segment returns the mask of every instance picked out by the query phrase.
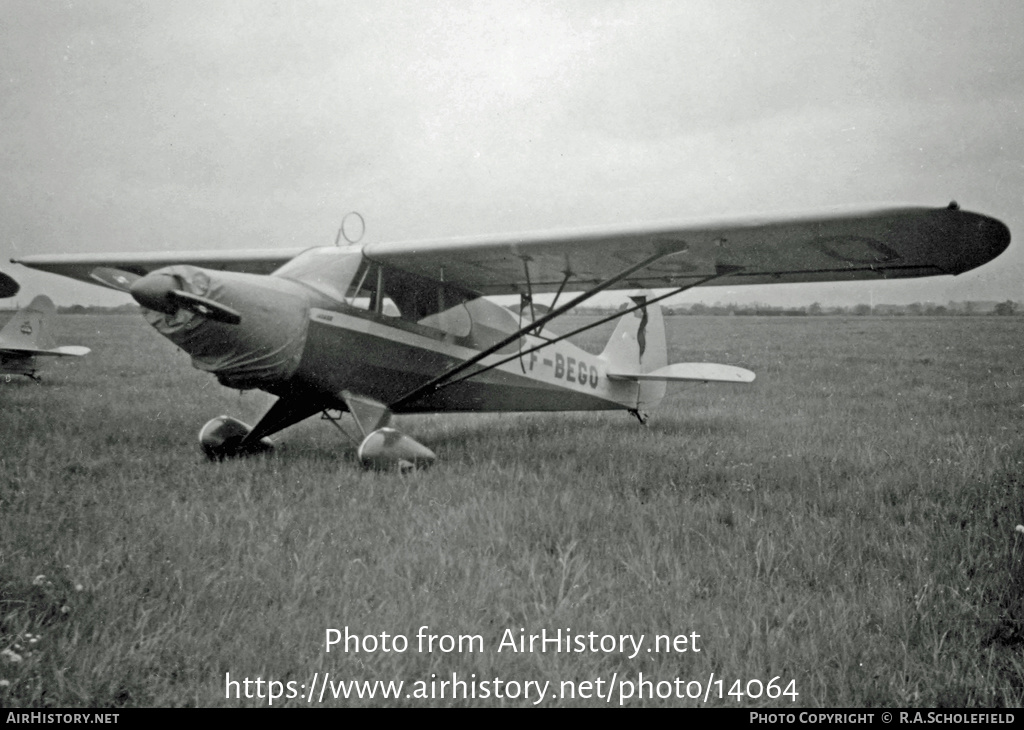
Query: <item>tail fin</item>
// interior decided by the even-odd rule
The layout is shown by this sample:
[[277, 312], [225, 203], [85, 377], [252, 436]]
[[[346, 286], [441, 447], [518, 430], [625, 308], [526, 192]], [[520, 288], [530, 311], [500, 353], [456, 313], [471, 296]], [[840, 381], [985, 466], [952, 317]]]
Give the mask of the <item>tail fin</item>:
[[[664, 367], [668, 364], [665, 328], [661, 305], [653, 304], [621, 317], [601, 356], [606, 361], [608, 372], [649, 373]], [[636, 408], [654, 408], [666, 394], [666, 382], [659, 380], [637, 382]], [[630, 297], [638, 306], [646, 302], [646, 296]]]
[[56, 310], [52, 301], [44, 295], [39, 295], [33, 299], [29, 305], [19, 310], [6, 324], [0, 332], [0, 348], [31, 351], [55, 348], [55, 344], [49, 331], [50, 321]]
[[[660, 402], [666, 393], [667, 382], [699, 381], [704, 382], [749, 383], [755, 381], [755, 373], [735, 366], [707, 363], [684, 363], [668, 364], [664, 319], [660, 305], [653, 304], [621, 318], [602, 355], [607, 365], [606, 375], [610, 380], [636, 384], [636, 410], [652, 408]], [[638, 304], [643, 304], [646, 297], [630, 297]]]

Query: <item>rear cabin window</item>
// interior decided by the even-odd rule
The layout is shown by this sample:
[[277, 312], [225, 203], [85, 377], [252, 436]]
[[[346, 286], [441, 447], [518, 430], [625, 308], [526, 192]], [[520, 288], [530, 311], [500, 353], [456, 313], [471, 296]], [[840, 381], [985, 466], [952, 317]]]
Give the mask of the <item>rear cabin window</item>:
[[469, 327], [468, 313], [462, 305], [479, 296], [438, 281], [424, 278], [371, 262], [365, 262], [349, 291], [348, 302], [354, 306], [422, 325], [458, 334]]

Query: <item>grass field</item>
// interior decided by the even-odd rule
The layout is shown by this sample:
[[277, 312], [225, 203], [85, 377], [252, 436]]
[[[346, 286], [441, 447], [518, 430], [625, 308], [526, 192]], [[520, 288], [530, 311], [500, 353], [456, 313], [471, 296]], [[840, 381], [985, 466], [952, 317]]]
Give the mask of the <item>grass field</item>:
[[[0, 384], [0, 680], [1, 706], [266, 706], [270, 679], [281, 683], [275, 705], [316, 705], [327, 675], [322, 705], [531, 705], [547, 681], [542, 705], [605, 704], [639, 705], [773, 707], [1024, 706], [1024, 534], [1014, 529], [1024, 518], [1024, 318], [669, 318], [671, 359], [730, 363], [757, 371], [753, 386], [695, 386], [673, 390], [644, 429], [625, 413], [400, 417], [398, 425], [439, 454], [436, 467], [409, 475], [362, 471], [350, 440], [315, 418], [277, 435], [282, 448], [268, 457], [213, 464], [202, 459], [195, 436], [204, 421], [223, 412], [254, 423], [272, 399], [225, 390], [137, 317], [79, 315], [60, 318], [61, 342], [93, 347], [89, 358], [51, 364], [41, 386], [18, 377]], [[542, 632], [598, 636], [596, 650], [515, 652], [501, 639]], [[399, 698], [339, 697], [342, 680], [405, 681]], [[421, 625], [429, 635], [481, 638], [449, 651], [439, 638], [430, 652], [417, 648]], [[324, 651], [328, 629], [346, 629], [371, 641]], [[475, 685], [476, 698], [437, 696], [452, 674]], [[604, 635], [645, 640], [638, 652], [601, 649]], [[687, 643], [648, 652], [658, 636], [687, 636]], [[596, 350], [608, 329], [589, 338]]]

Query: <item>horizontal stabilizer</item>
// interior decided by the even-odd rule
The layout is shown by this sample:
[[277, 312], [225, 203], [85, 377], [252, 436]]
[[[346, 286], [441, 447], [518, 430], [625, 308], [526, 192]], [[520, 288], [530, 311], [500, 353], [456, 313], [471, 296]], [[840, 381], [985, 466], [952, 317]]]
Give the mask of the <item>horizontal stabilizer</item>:
[[644, 381], [648, 380], [669, 382], [684, 381], [747, 383], [753, 382], [755, 378], [755, 373], [745, 369], [733, 366], [710, 363], [674, 363], [647, 373], [608, 373], [609, 379], [616, 380]]
[[62, 356], [73, 356], [80, 357], [86, 355], [91, 351], [89, 347], [69, 345], [67, 346], [60, 346], [41, 354], [48, 354]]
[[0, 354], [6, 354], [18, 356], [83, 356], [91, 352], [90, 348], [82, 346], [59, 346], [59, 347], [48, 349], [20, 347], [10, 347], [0, 348]]

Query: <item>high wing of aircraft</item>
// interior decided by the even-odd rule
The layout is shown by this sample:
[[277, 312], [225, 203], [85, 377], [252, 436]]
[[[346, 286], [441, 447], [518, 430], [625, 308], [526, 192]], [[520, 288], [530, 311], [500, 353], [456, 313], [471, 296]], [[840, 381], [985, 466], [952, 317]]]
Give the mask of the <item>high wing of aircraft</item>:
[[90, 352], [90, 348], [79, 346], [56, 346], [50, 331], [56, 309], [52, 301], [44, 295], [39, 295], [32, 300], [29, 305], [19, 310], [5, 325], [0, 332], [0, 373], [24, 375], [38, 381], [38, 365], [37, 358], [47, 357], [83, 356]]
[[[737, 367], [702, 363], [668, 363], [659, 300], [696, 286], [867, 280], [961, 274], [993, 259], [1009, 246], [1010, 231], [997, 219], [961, 210], [954, 202], [944, 208], [893, 208], [758, 220], [648, 225], [434, 241], [370, 243], [359, 248], [320, 247], [303, 250], [27, 256], [15, 263], [129, 292], [145, 309], [150, 324], [192, 356], [194, 366], [212, 373], [227, 387], [266, 390], [279, 398], [254, 428], [225, 416], [213, 419], [199, 433], [203, 449], [214, 458], [268, 449], [270, 435], [315, 413], [350, 412], [364, 435], [358, 455], [371, 464], [429, 462], [435, 457], [429, 449], [388, 426], [392, 413], [440, 411], [498, 411], [624, 409], [640, 418], [664, 396], [666, 382], [685, 380], [749, 383], [755, 374]], [[548, 323], [604, 290], [663, 290], [634, 298], [634, 305], [608, 319], [620, 318], [614, 333], [600, 356], [584, 352], [545, 327]], [[524, 306], [518, 314], [487, 300], [485, 296], [519, 293]], [[537, 293], [555, 293], [551, 307], [543, 313], [531, 303]]]

